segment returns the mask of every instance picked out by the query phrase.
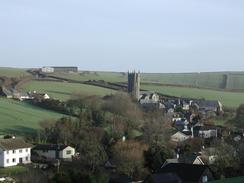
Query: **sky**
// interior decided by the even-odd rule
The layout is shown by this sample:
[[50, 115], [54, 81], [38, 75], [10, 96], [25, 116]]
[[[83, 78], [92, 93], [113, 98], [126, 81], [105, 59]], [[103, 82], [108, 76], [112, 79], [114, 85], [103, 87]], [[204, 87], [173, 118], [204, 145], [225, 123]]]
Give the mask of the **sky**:
[[244, 71], [244, 0], [238, 0], [43, 0], [39, 1], [31, 0], [0, 0], [0, 67], [22, 67], [26, 68], [48, 66], [78, 66], [80, 70], [91, 70], [118, 71], [139, 70], [143, 72], [196, 72], [219, 71]]

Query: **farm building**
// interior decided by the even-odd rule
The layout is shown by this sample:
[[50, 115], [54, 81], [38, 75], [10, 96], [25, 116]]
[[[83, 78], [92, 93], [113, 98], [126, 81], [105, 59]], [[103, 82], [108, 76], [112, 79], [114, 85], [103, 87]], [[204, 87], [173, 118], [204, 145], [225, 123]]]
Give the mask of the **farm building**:
[[31, 149], [32, 145], [25, 142], [21, 139], [9, 138], [11, 139], [1, 139], [0, 142], [0, 167], [6, 167], [15, 166], [19, 164], [27, 164], [31, 163]]
[[68, 66], [70, 67], [59, 67], [53, 66], [55, 67], [42, 67], [41, 70], [43, 73], [47, 73], [60, 72], [78, 72], [78, 67]]
[[40, 156], [44, 157], [49, 160], [60, 159], [69, 160], [67, 159], [72, 159], [72, 158], [75, 154], [75, 149], [72, 147], [67, 145], [51, 144], [38, 144], [37, 146], [33, 148], [33, 152], [35, 152]]

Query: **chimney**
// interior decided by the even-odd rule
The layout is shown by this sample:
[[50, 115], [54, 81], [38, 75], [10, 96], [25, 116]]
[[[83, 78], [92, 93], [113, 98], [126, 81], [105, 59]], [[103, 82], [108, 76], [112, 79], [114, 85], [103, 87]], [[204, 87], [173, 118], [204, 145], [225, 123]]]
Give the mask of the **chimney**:
[[191, 126], [192, 138], [194, 138], [194, 133], [193, 126]]

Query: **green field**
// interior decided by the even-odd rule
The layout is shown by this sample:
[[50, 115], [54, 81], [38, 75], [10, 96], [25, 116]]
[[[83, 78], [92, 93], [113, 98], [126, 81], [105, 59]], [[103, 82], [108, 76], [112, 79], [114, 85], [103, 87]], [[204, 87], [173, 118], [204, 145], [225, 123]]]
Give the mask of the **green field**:
[[46, 93], [52, 97], [53, 98], [62, 100], [66, 100], [71, 98], [72, 94], [76, 93], [80, 94], [89, 95], [98, 95], [103, 96], [109, 94], [111, 94], [115, 92], [114, 90], [98, 87], [89, 85], [63, 82], [58, 82], [40, 81], [32, 81], [22, 86], [22, 89], [25, 91], [36, 91]]
[[80, 72], [78, 73], [58, 73], [50, 74], [51, 76], [55, 76], [64, 78], [79, 81], [98, 80], [103, 80], [109, 82], [127, 82], [127, 73], [111, 72]]
[[[189, 86], [205, 88], [224, 89], [244, 89], [244, 72], [206, 72], [202, 73], [141, 73], [141, 82], [153, 82], [165, 84], [178, 85], [185, 85]], [[72, 79], [77, 81], [98, 80], [103, 80], [111, 82], [127, 82], [127, 72], [122, 73], [118, 72], [97, 72], [92, 72], [70, 73], [57, 73], [52, 75], [69, 79]], [[228, 80], [225, 79], [226, 75], [228, 78]]]
[[15, 134], [30, 133], [34, 130], [39, 128], [39, 122], [46, 119], [57, 119], [63, 116], [62, 114], [57, 113], [37, 107], [34, 106], [30, 104], [13, 100], [12, 99], [0, 98], [0, 134], [4, 134], [8, 133]]
[[0, 67], [0, 76], [13, 77], [19, 77], [28, 76], [30, 75], [27, 71], [26, 73], [26, 69], [9, 68]]
[[244, 177], [236, 177], [236, 178], [222, 179], [224, 180], [213, 181], [210, 183], [243, 183], [244, 181]]
[[239, 106], [240, 104], [244, 103], [244, 93], [231, 92], [219, 91], [203, 89], [192, 88], [182, 87], [161, 86], [152, 85], [142, 85], [142, 88], [147, 90], [154, 91], [164, 94], [174, 96], [180, 97], [199, 98], [203, 98], [211, 100], [219, 100], [224, 106], [229, 107], [235, 108]]

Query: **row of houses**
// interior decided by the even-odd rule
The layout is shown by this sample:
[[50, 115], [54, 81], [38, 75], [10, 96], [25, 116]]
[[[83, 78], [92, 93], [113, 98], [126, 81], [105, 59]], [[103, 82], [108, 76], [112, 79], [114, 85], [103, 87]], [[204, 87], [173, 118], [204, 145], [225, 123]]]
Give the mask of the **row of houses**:
[[28, 100], [38, 99], [42, 99], [47, 100], [45, 99], [50, 99], [50, 96], [49, 95], [45, 93], [41, 93], [34, 91], [30, 91], [26, 93], [27, 92], [20, 92], [16, 90], [10, 90], [6, 88], [3, 86], [1, 86], [0, 89], [0, 96], [2, 96], [8, 98], [16, 99], [21, 101]]
[[179, 107], [184, 111], [189, 111], [191, 107], [195, 108], [199, 111], [204, 113], [209, 112], [213, 112], [217, 114], [222, 113], [223, 111], [223, 106], [220, 101], [215, 100], [195, 99], [180, 99], [182, 98], [174, 99], [167, 99], [163, 98], [158, 94], [155, 92], [141, 92], [140, 94], [139, 101], [140, 105], [144, 108], [149, 109], [164, 109], [166, 112], [173, 113], [177, 107]]
[[0, 139], [0, 167], [8, 167], [15, 166], [19, 164], [30, 164], [33, 157], [31, 156], [39, 157], [46, 160], [47, 161], [57, 160], [57, 159], [70, 161], [75, 155], [75, 149], [72, 147], [67, 145], [53, 144], [43, 144], [33, 145], [25, 142], [24, 140], [16, 138], [12, 137], [14, 138], [4, 139]]

